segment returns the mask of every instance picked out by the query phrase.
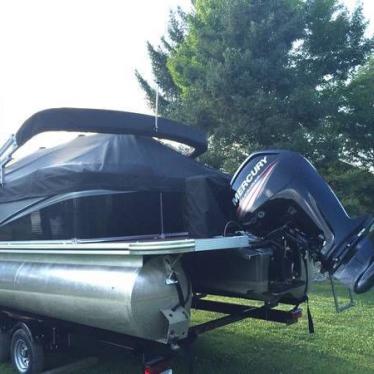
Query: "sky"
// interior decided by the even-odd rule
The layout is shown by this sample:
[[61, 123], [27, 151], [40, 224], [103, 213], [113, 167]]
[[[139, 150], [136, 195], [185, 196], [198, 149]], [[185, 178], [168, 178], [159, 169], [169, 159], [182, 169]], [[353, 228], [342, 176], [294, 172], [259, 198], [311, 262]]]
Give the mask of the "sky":
[[[190, 0], [0, 0], [0, 144], [32, 114], [40, 110], [53, 107], [80, 107], [113, 109], [145, 113], [151, 113], [145, 102], [144, 96], [133, 73], [137, 69], [147, 77], [151, 77], [150, 65], [146, 49], [146, 40], [156, 44], [166, 31], [169, 11], [179, 5], [186, 10], [190, 7]], [[370, 25], [370, 35], [374, 30], [374, 0], [363, 0], [365, 17], [373, 19]], [[35, 144], [47, 146], [52, 140], [46, 136], [37, 138]], [[351, 8], [356, 4], [356, 0], [345, 0], [346, 5]]]

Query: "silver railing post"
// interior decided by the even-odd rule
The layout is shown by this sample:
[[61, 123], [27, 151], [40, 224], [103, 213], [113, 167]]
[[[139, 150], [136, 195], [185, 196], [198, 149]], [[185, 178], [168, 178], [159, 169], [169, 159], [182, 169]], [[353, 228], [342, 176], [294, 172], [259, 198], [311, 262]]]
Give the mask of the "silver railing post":
[[12, 156], [14, 153], [18, 148], [18, 147], [15, 135], [11, 135], [11, 136], [0, 148], [0, 185], [3, 186], [5, 182], [5, 166], [12, 160]]

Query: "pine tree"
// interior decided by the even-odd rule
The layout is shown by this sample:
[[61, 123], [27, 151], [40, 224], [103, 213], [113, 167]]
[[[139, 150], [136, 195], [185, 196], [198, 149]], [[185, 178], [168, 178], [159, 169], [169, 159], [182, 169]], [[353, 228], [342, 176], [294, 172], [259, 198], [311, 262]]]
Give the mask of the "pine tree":
[[148, 54], [150, 58], [155, 82], [156, 86], [152, 86], [142, 75], [137, 69], [135, 73], [140, 85], [145, 93], [147, 102], [152, 109], [155, 109], [156, 90], [159, 89], [159, 112], [167, 117], [168, 111], [168, 107], [179, 98], [181, 93], [178, 87], [174, 82], [173, 78], [169, 71], [167, 64], [168, 60], [172, 53], [175, 53], [177, 47], [183, 42], [185, 34], [185, 29], [187, 21], [187, 14], [179, 7], [177, 10], [170, 13], [167, 37], [162, 37], [160, 46], [156, 47], [148, 42], [147, 45]]
[[[338, 0], [195, 0], [193, 12], [186, 14], [180, 10], [171, 14], [168, 32], [159, 47], [148, 46], [155, 82], [161, 93], [160, 114], [204, 129], [209, 133], [210, 149], [203, 161], [232, 173], [237, 166], [250, 152], [264, 148], [286, 148], [299, 151], [325, 170], [340, 158], [349, 156], [372, 157], [372, 146], [360, 140], [372, 126], [372, 116], [368, 115], [371, 97], [365, 103], [361, 92], [369, 92], [371, 88], [362, 88], [361, 81], [370, 82], [369, 73], [359, 70], [368, 60], [374, 49], [373, 39], [365, 37], [366, 24], [359, 6], [351, 14]], [[155, 91], [153, 86], [136, 73], [150, 105], [154, 106]]]

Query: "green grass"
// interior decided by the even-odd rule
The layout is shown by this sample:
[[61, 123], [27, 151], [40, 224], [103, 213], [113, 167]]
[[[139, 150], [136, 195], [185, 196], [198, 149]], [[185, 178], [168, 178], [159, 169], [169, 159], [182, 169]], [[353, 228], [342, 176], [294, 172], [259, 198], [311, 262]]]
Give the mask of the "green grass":
[[[195, 364], [195, 373], [260, 373], [369, 373], [374, 374], [374, 291], [356, 298], [357, 306], [350, 310], [340, 314], [336, 314], [334, 309], [329, 286], [324, 283], [314, 284], [314, 289], [310, 296], [316, 331], [311, 337], [308, 333], [306, 316], [300, 322], [292, 326], [285, 326], [273, 323], [251, 320], [243, 321], [209, 333], [200, 337], [193, 347], [193, 356]], [[127, 353], [117, 352], [101, 356], [98, 367], [76, 372], [76, 374], [110, 374], [141, 373], [139, 358]], [[174, 361], [174, 368], [176, 373], [186, 373], [184, 359], [180, 357]], [[194, 322], [198, 323], [215, 316], [211, 313], [198, 312], [194, 314]], [[0, 374], [6, 374], [14, 373], [7, 365], [0, 366]]]

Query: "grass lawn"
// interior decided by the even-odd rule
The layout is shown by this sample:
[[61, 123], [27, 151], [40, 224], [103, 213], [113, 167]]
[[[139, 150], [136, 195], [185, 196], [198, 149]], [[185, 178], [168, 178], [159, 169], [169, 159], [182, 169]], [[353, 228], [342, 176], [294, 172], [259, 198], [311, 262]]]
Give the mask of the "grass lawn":
[[[197, 374], [224, 373], [306, 373], [374, 373], [374, 291], [356, 298], [357, 306], [350, 310], [339, 314], [335, 313], [329, 285], [324, 282], [313, 285], [314, 289], [310, 296], [316, 332], [312, 337], [308, 334], [306, 317], [304, 316], [301, 322], [292, 326], [285, 326], [273, 323], [251, 320], [243, 321], [227, 327], [208, 333], [198, 339], [193, 349], [194, 361]], [[76, 374], [97, 374], [101, 373], [110, 374], [140, 373], [140, 362], [138, 358], [128, 353], [118, 352], [101, 356], [98, 367], [76, 372]], [[201, 322], [207, 318], [214, 317], [214, 313], [198, 312], [194, 314], [194, 322]], [[173, 362], [176, 374], [187, 372], [183, 367], [184, 362], [182, 357]], [[6, 374], [14, 373], [8, 365], [0, 365], [0, 374]]]

